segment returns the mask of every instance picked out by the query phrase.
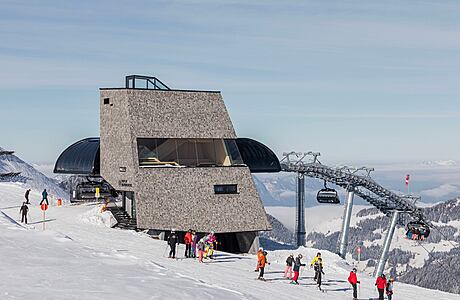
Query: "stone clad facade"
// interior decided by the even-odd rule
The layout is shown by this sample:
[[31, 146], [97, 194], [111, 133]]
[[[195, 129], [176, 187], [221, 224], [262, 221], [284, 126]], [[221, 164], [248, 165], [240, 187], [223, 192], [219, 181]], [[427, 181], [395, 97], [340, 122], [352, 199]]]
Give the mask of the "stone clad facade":
[[[235, 139], [236, 135], [220, 92], [126, 89], [100, 89], [100, 156], [101, 176], [117, 190], [134, 193], [136, 209], [135, 217], [139, 228], [168, 231], [173, 228], [180, 231], [185, 231], [191, 228], [203, 233], [212, 231], [222, 234], [234, 234], [242, 252], [247, 252], [254, 243], [256, 232], [270, 229], [263, 206], [256, 189], [249, 168], [245, 166], [171, 167], [140, 167], [137, 142], [137, 138]], [[213, 186], [226, 184], [237, 184], [238, 193], [230, 194], [216, 194]]]

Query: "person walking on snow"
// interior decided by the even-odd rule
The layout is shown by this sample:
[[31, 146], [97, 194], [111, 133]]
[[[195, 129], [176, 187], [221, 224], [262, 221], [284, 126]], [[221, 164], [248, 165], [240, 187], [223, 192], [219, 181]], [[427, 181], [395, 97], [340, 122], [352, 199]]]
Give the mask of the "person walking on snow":
[[305, 266], [306, 265], [301, 263], [302, 256], [303, 258], [302, 254], [299, 254], [295, 260], [293, 268], [294, 273], [294, 277], [292, 279], [291, 284], [295, 284], [297, 285], [299, 284], [298, 281], [300, 269], [301, 266]]
[[47, 199], [48, 195], [48, 194], [46, 190], [45, 188], [44, 191], [42, 193], [42, 199], [40, 203], [41, 206], [45, 200], [46, 201], [46, 205], [49, 205], [48, 198]]
[[176, 250], [176, 246], [178, 242], [178, 237], [174, 229], [172, 229], [170, 234], [167, 239], [168, 243], [168, 244], [170, 247], [169, 258], [175, 258]]
[[389, 281], [386, 286], [386, 292], [388, 300], [392, 300], [393, 291], [393, 287], [394, 279], [392, 278], [390, 278]]
[[295, 255], [291, 254], [290, 255], [286, 260], [286, 265], [284, 275], [285, 278], [292, 279], [292, 268], [294, 261], [294, 256]]
[[376, 279], [376, 283], [375, 284], [378, 290], [379, 296], [378, 300], [384, 300], [384, 295], [385, 289], [387, 285], [387, 283], [386, 278], [384, 274], [382, 274]]
[[353, 300], [357, 300], [358, 296], [357, 295], [357, 284], [360, 284], [360, 281], [358, 281], [357, 276], [357, 269], [355, 268], [353, 268], [349, 275], [348, 280], [348, 282], [352, 285], [353, 289]]
[[320, 256], [315, 264], [315, 268], [316, 272], [315, 276], [317, 281], [316, 282], [318, 286], [319, 290], [321, 290], [322, 276], [323, 275], [324, 275], [322, 262], [322, 258]]
[[25, 193], [25, 196], [26, 202], [24, 203], [29, 204], [30, 204], [29, 200], [29, 196], [31, 189], [27, 189]]
[[262, 258], [263, 254], [263, 248], [261, 247], [259, 247], [257, 254], [257, 262], [256, 269], [253, 271], [258, 272], [259, 272], [259, 262]]
[[261, 280], [265, 281], [264, 277], [264, 269], [267, 263], [269, 266], [269, 264], [266, 257], [268, 253], [265, 251], [263, 251], [262, 255], [258, 261], [258, 266], [260, 271], [258, 279]]
[[23, 202], [23, 203], [20, 209], [21, 218], [21, 222], [27, 224], [27, 216], [29, 209], [26, 203], [27, 202]]
[[[316, 266], [317, 266], [317, 261], [321, 258], [321, 254], [322, 253], [318, 252], [314, 259], [312, 261], [310, 265], [310, 267], [314, 267], [315, 277], [314, 276], [314, 281], [317, 281], [317, 274], [318, 274]], [[321, 267], [323, 267], [322, 263], [322, 259], [321, 262]]]
[[185, 234], [184, 241], [186, 247], [185, 250], [185, 257], [188, 258], [192, 257], [192, 253], [191, 249], [192, 243], [192, 231], [190, 228], [189, 231]]

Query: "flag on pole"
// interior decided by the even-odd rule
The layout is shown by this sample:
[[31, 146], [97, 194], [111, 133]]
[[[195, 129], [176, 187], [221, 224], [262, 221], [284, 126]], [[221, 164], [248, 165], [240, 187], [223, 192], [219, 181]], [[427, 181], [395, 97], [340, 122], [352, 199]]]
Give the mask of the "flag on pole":
[[405, 181], [407, 187], [409, 185], [410, 175], [408, 174], [407, 173]]

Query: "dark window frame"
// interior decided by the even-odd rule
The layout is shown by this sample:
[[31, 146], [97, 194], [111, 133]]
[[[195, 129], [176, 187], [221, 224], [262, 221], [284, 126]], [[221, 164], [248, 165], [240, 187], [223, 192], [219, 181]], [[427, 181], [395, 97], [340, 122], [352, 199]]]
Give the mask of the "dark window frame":
[[238, 189], [238, 185], [236, 184], [215, 184], [214, 187], [214, 193], [217, 194], [239, 194]]

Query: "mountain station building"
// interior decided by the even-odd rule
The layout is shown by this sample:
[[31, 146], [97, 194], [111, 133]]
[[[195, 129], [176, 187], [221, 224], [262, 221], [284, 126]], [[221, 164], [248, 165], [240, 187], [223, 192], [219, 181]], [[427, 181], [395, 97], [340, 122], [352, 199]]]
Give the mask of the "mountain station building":
[[173, 229], [183, 233], [190, 229], [203, 233], [214, 231], [220, 243], [219, 249], [239, 253], [252, 252], [258, 248], [258, 231], [271, 230], [264, 208], [255, 186], [251, 173], [264, 172], [279, 172], [281, 168], [277, 157], [268, 147], [252, 139], [237, 137], [220, 91], [172, 90], [155, 77], [132, 75], [126, 77], [125, 88], [100, 88], [100, 138], [90, 138], [79, 141], [67, 148], [59, 157], [55, 166], [55, 173], [64, 173], [103, 179], [122, 198], [121, 207], [135, 223], [137, 228], [167, 233]]

